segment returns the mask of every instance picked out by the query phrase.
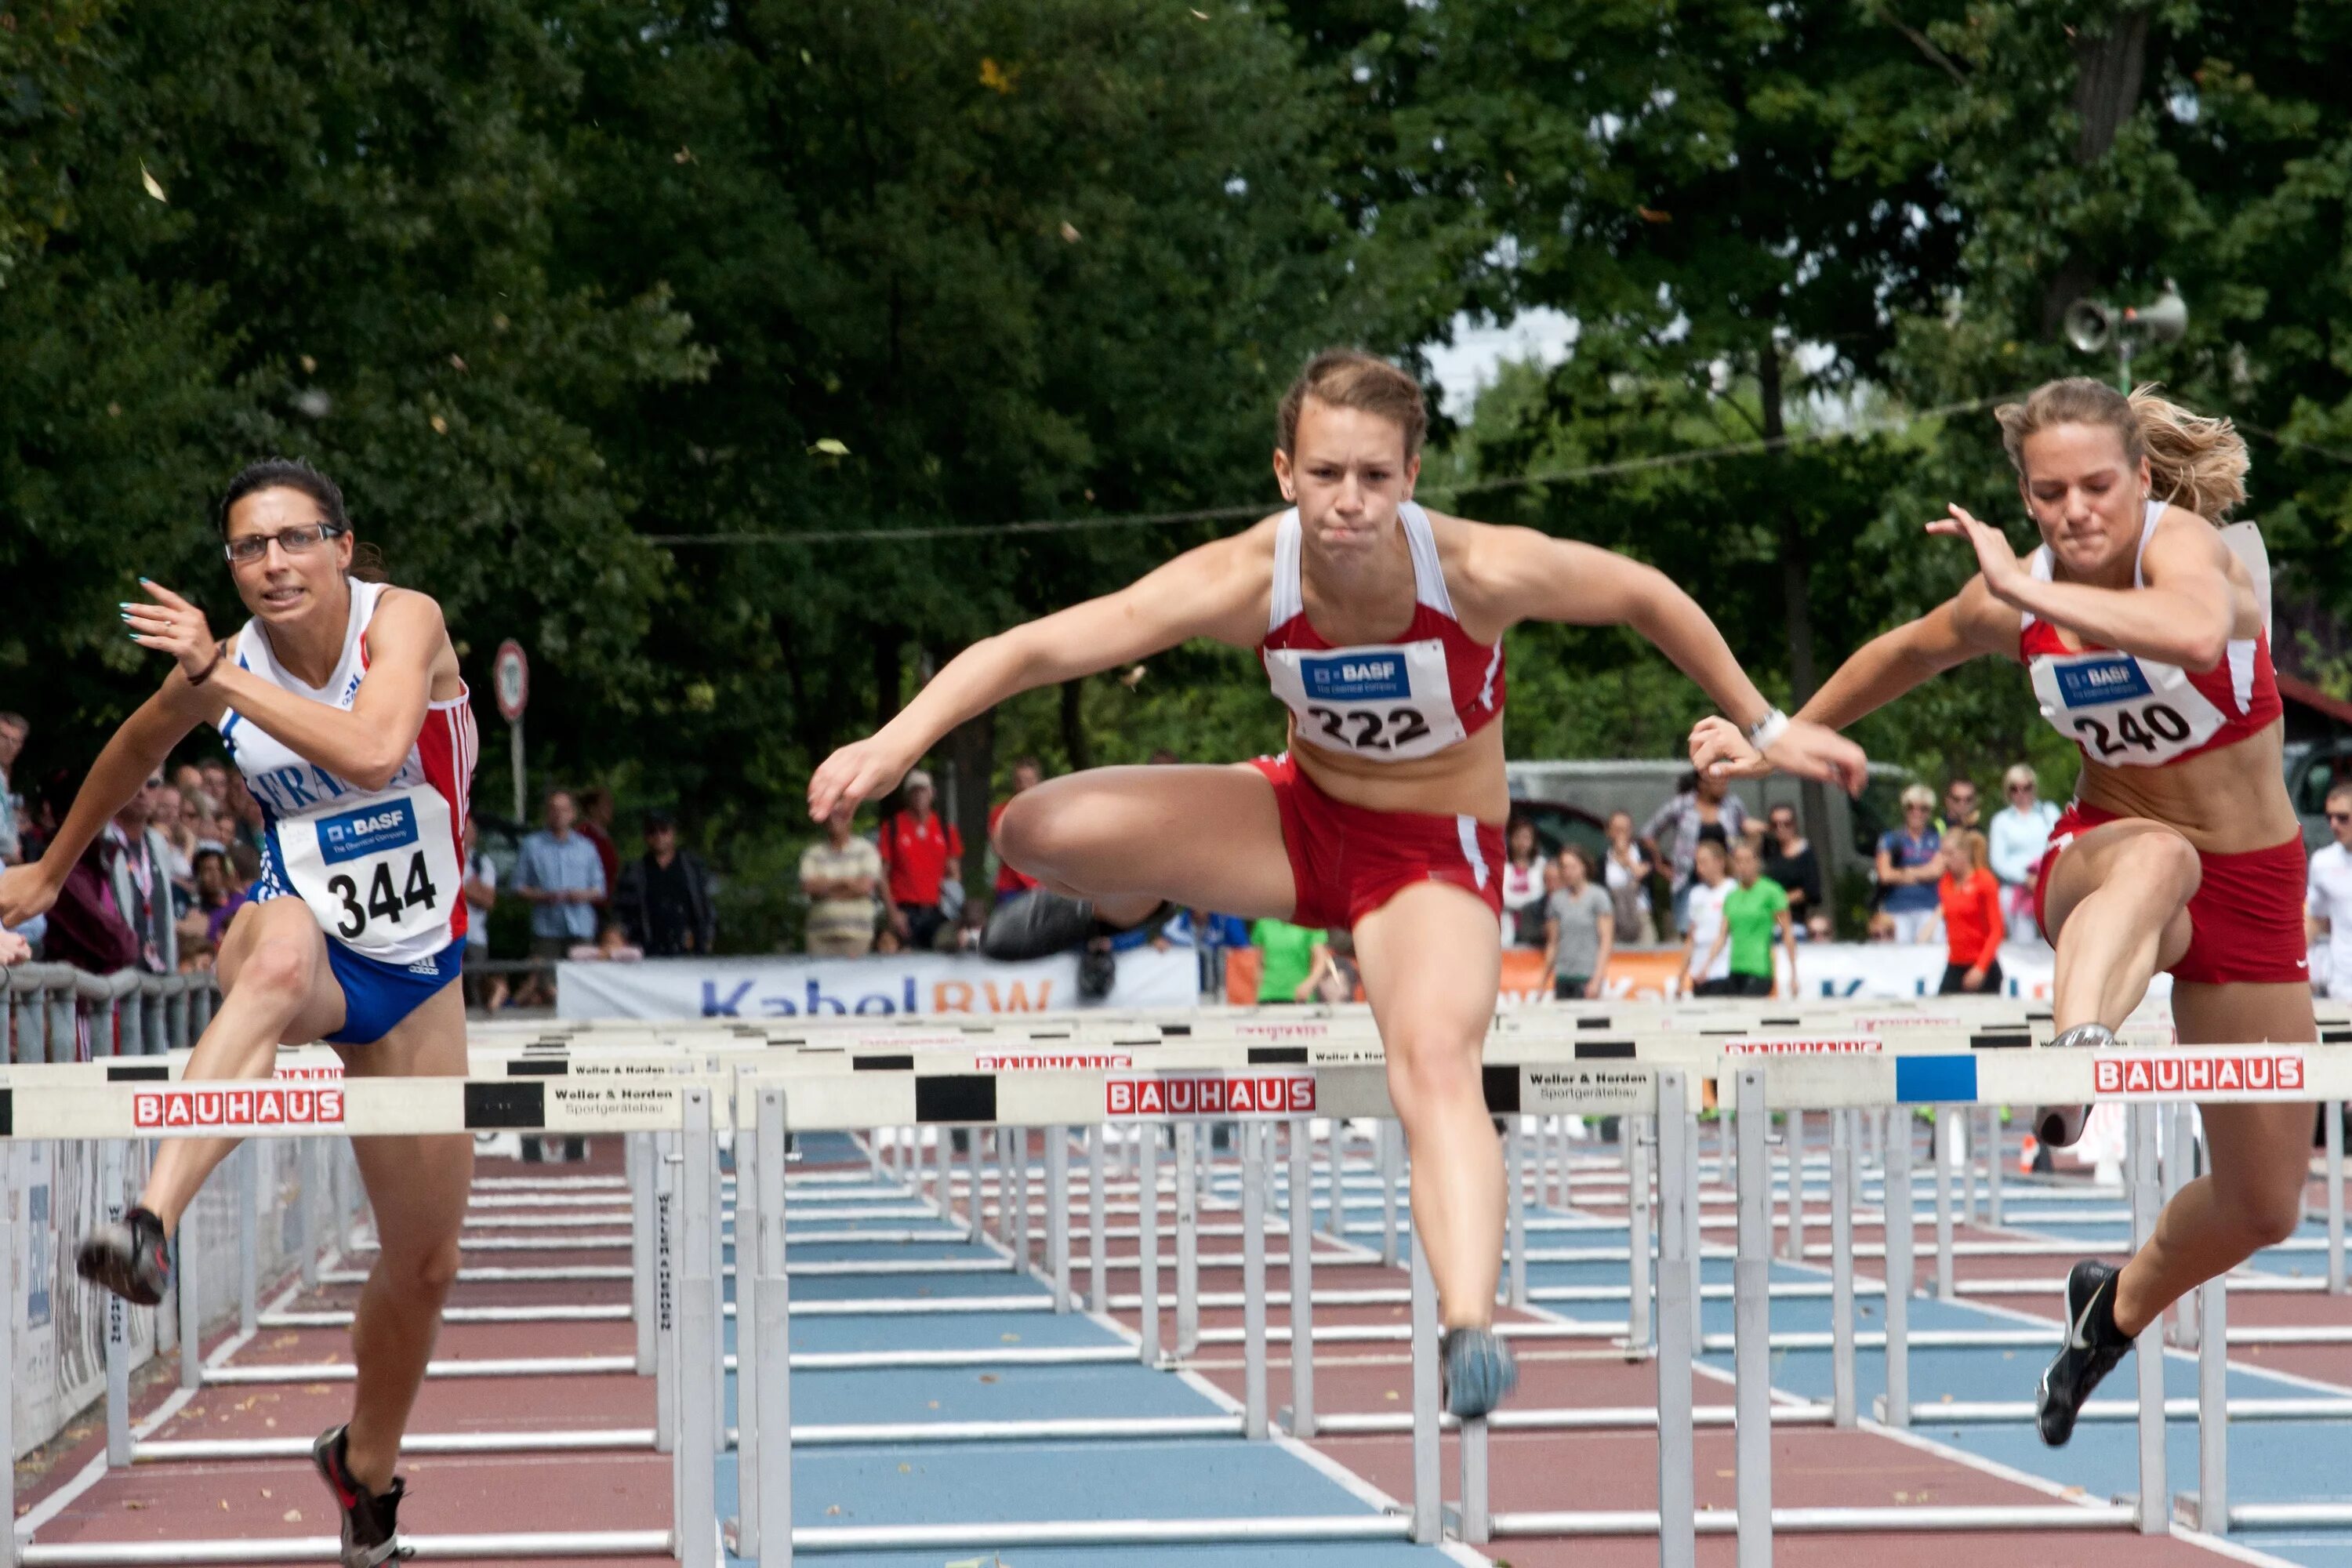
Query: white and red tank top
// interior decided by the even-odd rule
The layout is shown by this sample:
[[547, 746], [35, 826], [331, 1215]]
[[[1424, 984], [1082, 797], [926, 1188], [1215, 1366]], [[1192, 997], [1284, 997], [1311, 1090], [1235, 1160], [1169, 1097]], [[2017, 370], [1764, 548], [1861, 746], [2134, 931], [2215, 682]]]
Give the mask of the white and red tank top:
[[[2160, 767], [2242, 741], [2279, 718], [2283, 710], [2266, 632], [2229, 641], [2222, 664], [2203, 674], [2095, 645], [2069, 649], [2055, 626], [2027, 613], [2021, 632], [2020, 657], [2029, 668], [2041, 712], [2065, 737], [2078, 744], [2085, 760], [2107, 766]], [[2164, 501], [2148, 501], [2135, 562], [2135, 586], [2146, 586], [2141, 563], [2166, 508]], [[2052, 580], [2052, 553], [2045, 544], [2031, 557], [2030, 571], [2038, 581]]]
[[[315, 765], [232, 708], [218, 724], [231, 758], [262, 808], [267, 828], [254, 898], [299, 897], [312, 910], [324, 933], [357, 952], [389, 964], [405, 965], [431, 959], [466, 934], [467, 912], [463, 894], [463, 835], [478, 745], [467, 694], [429, 705], [424, 725], [390, 785], [369, 792]], [[325, 687], [311, 688], [278, 665], [264, 623], [250, 619], [237, 637], [236, 665], [293, 695], [350, 710], [369, 665], [364, 636], [386, 584], [347, 579], [352, 601], [341, 658]]]
[[1399, 509], [1415, 576], [1416, 602], [1412, 621], [1395, 641], [1334, 647], [1314, 630], [1305, 612], [1301, 582], [1302, 526], [1296, 508], [1278, 520], [1268, 631], [1259, 648], [1274, 693], [1291, 711], [1298, 742], [1370, 761], [1393, 762], [1426, 757], [1460, 742], [1500, 715], [1505, 699], [1504, 645], [1478, 643], [1465, 632], [1455, 616], [1428, 515], [1419, 504], [1406, 501]]

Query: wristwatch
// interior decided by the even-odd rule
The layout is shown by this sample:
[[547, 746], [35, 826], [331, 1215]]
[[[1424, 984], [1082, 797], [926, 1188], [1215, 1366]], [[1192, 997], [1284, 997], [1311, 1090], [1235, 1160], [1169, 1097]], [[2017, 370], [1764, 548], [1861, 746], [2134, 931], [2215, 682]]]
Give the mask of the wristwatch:
[[1766, 714], [1749, 728], [1747, 732], [1750, 743], [1760, 755], [1781, 737], [1790, 722], [1784, 711], [1776, 706], [1769, 709]]

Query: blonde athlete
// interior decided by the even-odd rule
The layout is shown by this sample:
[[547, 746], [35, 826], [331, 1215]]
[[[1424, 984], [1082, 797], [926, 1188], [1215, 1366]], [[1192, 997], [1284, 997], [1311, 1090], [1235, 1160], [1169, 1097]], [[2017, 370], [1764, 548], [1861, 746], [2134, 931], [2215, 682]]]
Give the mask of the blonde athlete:
[[[2246, 448], [2227, 421], [2200, 417], [2143, 389], [2128, 398], [2096, 381], [2052, 382], [1996, 414], [2042, 546], [2021, 558], [2000, 531], [1955, 506], [1927, 531], [1969, 542], [1981, 569], [1953, 600], [1860, 648], [1804, 708], [1802, 717], [1840, 729], [1965, 659], [1989, 654], [2025, 664], [2042, 715], [2083, 752], [2077, 798], [2055, 825], [2036, 889], [2036, 916], [2057, 947], [2054, 1016], [2058, 1045], [2108, 1046], [2158, 970], [2173, 974], [2172, 1014], [2182, 1044], [2315, 1040], [2302, 919], [2305, 854], [2282, 769], [2282, 711], [2266, 631], [2267, 574], [2254, 574], [2211, 522], [2243, 499]], [[2202, 1108], [2212, 1169], [2173, 1197], [2148, 1244], [2120, 1269], [2085, 1259], [2069, 1274], [2066, 1342], [2039, 1386], [2039, 1427], [2046, 1444], [2064, 1444], [2089, 1394], [2168, 1304], [2298, 1227], [2313, 1122], [2310, 1105], [2231, 1103]], [[1691, 739], [1695, 763], [1734, 773], [1758, 766], [1738, 732], [1711, 719]], [[2061, 1146], [2078, 1137], [2084, 1107], [2056, 1107], [2037, 1115], [2040, 1136]]]
[[1859, 788], [1865, 766], [1859, 749], [1813, 726], [1787, 721], [1759, 694], [1703, 610], [1654, 569], [1589, 546], [1430, 512], [1412, 500], [1426, 415], [1416, 382], [1377, 357], [1337, 350], [1316, 357], [1282, 402], [1272, 467], [1289, 510], [1179, 557], [1126, 589], [1016, 627], [965, 649], [881, 732], [834, 752], [811, 779], [811, 817], [887, 793], [946, 732], [1013, 694], [1129, 663], [1199, 636], [1255, 651], [1289, 717], [1290, 751], [1239, 766], [1105, 767], [1052, 780], [1013, 797], [995, 829], [1001, 857], [1044, 885], [992, 921], [988, 949], [1003, 957], [1056, 951], [1175, 904], [1351, 930], [1387, 1058], [1390, 1090], [1411, 1140], [1414, 1218], [1441, 1295], [1449, 1406], [1459, 1415], [1488, 1412], [1513, 1385], [1512, 1361], [1491, 1330], [1503, 1231], [1504, 1174], [1478, 1067], [1497, 994], [1504, 817], [1504, 632], [1522, 619], [1632, 626], [1658, 646], [1785, 769]]

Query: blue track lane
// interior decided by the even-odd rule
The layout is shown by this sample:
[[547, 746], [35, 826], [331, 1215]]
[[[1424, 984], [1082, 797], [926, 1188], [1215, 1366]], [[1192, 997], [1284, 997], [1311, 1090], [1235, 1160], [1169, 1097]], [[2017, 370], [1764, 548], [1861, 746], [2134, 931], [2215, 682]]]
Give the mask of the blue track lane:
[[[1372, 1514], [1372, 1506], [1291, 1452], [1234, 1437], [1148, 1441], [1037, 1442], [805, 1449], [793, 1457], [795, 1523], [803, 1527], [1012, 1521]], [[795, 1373], [792, 1382], [795, 1425], [1220, 1415], [1223, 1408], [1175, 1375], [1128, 1363]], [[1081, 1313], [1003, 1311], [794, 1318], [791, 1348], [803, 1352], [1127, 1345], [1129, 1342]], [[1005, 1271], [793, 1279], [794, 1300], [825, 1301], [1048, 1295], [1034, 1279]], [[1125, 1568], [1258, 1568], [1271, 1558], [1264, 1546], [1005, 1549], [1003, 1558], [1024, 1568], [1094, 1568], [1113, 1559]], [[1283, 1544], [1278, 1560], [1299, 1568], [1432, 1568], [1453, 1561], [1441, 1551], [1402, 1543]], [[793, 1244], [793, 1261], [1002, 1258], [944, 1229], [936, 1242]], [[982, 1526], [961, 1547], [842, 1557], [848, 1568], [930, 1568], [973, 1560], [992, 1568], [1000, 1553]], [[900, 1229], [921, 1225], [907, 1219], [828, 1222], [823, 1204], [799, 1203], [793, 1225]], [[718, 1489], [721, 1516], [733, 1512], [737, 1466], [730, 1452], [721, 1456]], [[736, 1415], [736, 1379], [728, 1375], [727, 1418]], [[735, 1349], [735, 1322], [728, 1321], [725, 1344]]]

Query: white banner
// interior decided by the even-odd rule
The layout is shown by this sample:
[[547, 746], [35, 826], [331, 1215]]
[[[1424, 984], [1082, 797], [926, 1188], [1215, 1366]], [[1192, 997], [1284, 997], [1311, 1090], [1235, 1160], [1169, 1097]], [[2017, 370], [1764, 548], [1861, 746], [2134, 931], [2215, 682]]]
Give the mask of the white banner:
[[[1935, 995], [1948, 963], [1947, 948], [1938, 943], [1800, 943], [1797, 948], [1797, 996], [1806, 999], [1900, 998]], [[2051, 1000], [2055, 954], [2046, 943], [2005, 943], [1999, 953], [2002, 977], [1998, 994], [2043, 1002]], [[2169, 997], [2171, 976], [2156, 974], [2147, 993], [2151, 1000]], [[1781, 994], [1788, 995], [1786, 964], [1775, 944], [1776, 967], [1781, 972]]]
[[[924, 953], [841, 959], [777, 957], [649, 960], [634, 963], [562, 963], [558, 965], [557, 1016], [563, 1018], [777, 1017], [1027, 1013], [1078, 1007], [1076, 954], [1019, 963], [996, 963], [975, 955]], [[1116, 983], [1102, 1005], [1130, 1009], [1191, 1006], [1199, 1002], [1199, 969], [1193, 949], [1139, 949], [1118, 954]]]

